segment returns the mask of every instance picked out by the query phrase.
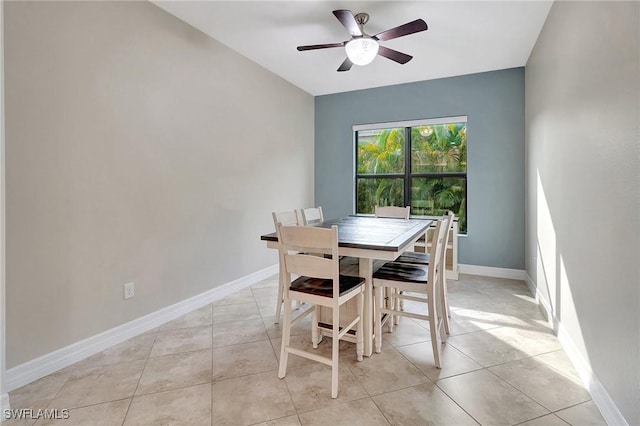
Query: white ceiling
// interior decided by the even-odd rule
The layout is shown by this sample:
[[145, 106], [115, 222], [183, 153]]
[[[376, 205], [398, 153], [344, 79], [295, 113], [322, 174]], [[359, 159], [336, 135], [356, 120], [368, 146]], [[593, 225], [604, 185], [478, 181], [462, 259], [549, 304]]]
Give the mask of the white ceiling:
[[[310, 1], [153, 1], [158, 6], [313, 95], [319, 95], [517, 67], [525, 65], [553, 1]], [[336, 9], [351, 9], [354, 13], [367, 12], [371, 18], [364, 28], [367, 33], [374, 34], [419, 18], [425, 19], [429, 27], [427, 31], [380, 43], [415, 57], [408, 64], [401, 65], [379, 56], [369, 65], [362, 67], [354, 66], [348, 73], [335, 71], [346, 57], [343, 47], [312, 51], [298, 52], [295, 46], [302, 45], [341, 42], [349, 39], [348, 33], [331, 12]]]

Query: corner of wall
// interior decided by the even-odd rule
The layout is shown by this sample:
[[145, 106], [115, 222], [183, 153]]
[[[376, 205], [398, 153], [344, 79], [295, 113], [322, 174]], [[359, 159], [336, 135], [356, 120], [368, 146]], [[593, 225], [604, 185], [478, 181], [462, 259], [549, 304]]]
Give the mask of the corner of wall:
[[4, 393], [0, 395], [0, 414], [0, 418], [4, 418], [4, 414], [5, 410], [9, 410], [10, 408], [10, 402], [8, 393]]
[[526, 277], [525, 281], [528, 287], [531, 294], [535, 299], [546, 320], [553, 326], [554, 333], [557, 334], [557, 324], [555, 320], [555, 316], [551, 307], [550, 302], [546, 299], [542, 293], [537, 291], [537, 284], [532, 278], [526, 270]]

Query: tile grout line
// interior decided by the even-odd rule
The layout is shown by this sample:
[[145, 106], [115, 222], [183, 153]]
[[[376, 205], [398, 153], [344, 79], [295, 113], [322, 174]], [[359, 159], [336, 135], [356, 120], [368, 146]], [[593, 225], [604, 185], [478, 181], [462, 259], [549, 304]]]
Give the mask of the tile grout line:
[[[485, 370], [489, 368], [479, 363], [456, 347], [452, 345], [450, 346], [464, 356], [481, 366], [481, 368], [476, 370], [469, 371], [450, 376], [448, 376], [445, 378], [433, 380], [417, 366], [410, 360], [400, 351], [396, 348], [399, 354], [423, 374], [441, 391], [455, 404], [475, 421], [479, 424], [482, 424], [461, 406], [456, 400], [443, 389], [438, 385], [438, 381], [449, 378], [454, 377], [460, 376], [485, 369]], [[447, 342], [443, 344], [449, 344], [447, 337]], [[409, 344], [404, 346], [410, 346]]]
[[559, 417], [552, 412], [553, 413], [546, 414], [518, 423], [515, 425], [513, 426], [518, 426], [531, 421], [537, 420], [550, 415], [556, 417], [556, 418], [569, 426], [571, 426], [570, 424]]
[[[562, 348], [545, 352], [543, 352], [533, 355], [526, 354], [524, 357], [501, 362], [497, 364], [486, 365], [475, 359], [470, 355], [466, 353], [463, 349], [459, 347], [452, 343], [451, 346], [464, 355], [480, 365], [484, 368], [490, 368], [511, 363], [533, 358], [539, 356], [555, 352], [562, 351]], [[484, 330], [479, 330], [465, 334], [468, 334], [476, 333], [486, 331]], [[509, 328], [511, 327], [501, 326], [493, 329], [500, 328]], [[408, 344], [404, 346], [409, 346]]]
[[[110, 364], [99, 364], [85, 367], [81, 367], [81, 371], [85, 372], [91, 370], [95, 369], [108, 367], [135, 362], [139, 362], [145, 360], [145, 365], [148, 358], [152, 348], [153, 344], [157, 335], [157, 331], [156, 329], [154, 340], [149, 347], [149, 350], [147, 354], [144, 358], [119, 362], [115, 362]], [[60, 387], [56, 392], [52, 398], [48, 401], [46, 409], [48, 408], [52, 401], [57, 397], [59, 393], [62, 389], [69, 381], [73, 375], [73, 373], [69, 373], [69, 374]], [[83, 408], [104, 403], [127, 399], [126, 397], [124, 398], [120, 398], [108, 401], [98, 402], [94, 404], [89, 404], [76, 407], [73, 407], [73, 409]], [[49, 377], [58, 373], [60, 372], [58, 371], [44, 377]], [[66, 369], [70, 369], [75, 363], [65, 368]]]
[[378, 405], [374, 398], [370, 396], [369, 398], [371, 399], [373, 403], [382, 415], [389, 425], [392, 425], [391, 420], [385, 413], [383, 409]]
[[126, 421], [128, 415], [138, 388], [142, 377], [147, 366], [154, 346], [157, 340], [159, 332], [159, 326], [154, 337], [154, 340], [150, 347], [149, 352], [146, 357], [144, 366], [141, 372], [137, 382], [136, 386], [130, 399], [129, 404], [126, 411], [122, 421], [122, 426], [123, 426]]
[[552, 414], [555, 414], [561, 411], [562, 411], [582, 405], [592, 401], [594, 400], [590, 399], [589, 400], [580, 402], [558, 410], [554, 411], [552, 411]]
[[[545, 414], [531, 419], [524, 420], [522, 423], [563, 410], [571, 407], [566, 407], [559, 410], [553, 411], [542, 404], [535, 399], [513, 385], [506, 380], [490, 370], [490, 368], [518, 362], [528, 359], [532, 359], [538, 356], [561, 351], [563, 349], [558, 349], [533, 355], [529, 355], [525, 357], [496, 364], [487, 366], [480, 363], [467, 354], [463, 352], [463, 350], [453, 345], [452, 346], [457, 350], [477, 363], [482, 366], [482, 369], [476, 370], [447, 377], [447, 378], [459, 376], [477, 371], [484, 370], [491, 374], [515, 390], [549, 412]], [[553, 370], [563, 374], [561, 371], [551, 367]], [[586, 402], [586, 401], [573, 405], [574, 406]], [[475, 332], [483, 331], [485, 330], [478, 330]], [[438, 386], [443, 392], [445, 391]], [[506, 328], [503, 326], [499, 328]]]
[[[66, 408], [69, 410], [75, 410], [93, 406], [128, 399], [132, 397], [122, 397], [120, 398], [110, 399], [108, 400], [76, 406], [71, 408]], [[141, 359], [130, 361], [105, 365], [84, 368], [82, 369], [86, 371], [115, 366], [145, 361], [145, 365], [147, 360]], [[46, 408], [53, 408], [49, 406], [57, 396], [64, 386], [64, 385], [56, 392], [55, 396], [48, 401]], [[64, 382], [65, 386], [71, 377], [68, 377]]]
[[[516, 387], [509, 382], [498, 375], [489, 369], [493, 367], [494, 366], [490, 367], [487, 367], [486, 369], [488, 373], [492, 374], [492, 375], [512, 388], [544, 409], [548, 411], [545, 415], [552, 413], [552, 411], [532, 397], [528, 395], [521, 390]], [[527, 419], [529, 420], [524, 420], [527, 421], [532, 419]]]
[[[273, 354], [276, 359], [277, 363], [278, 363], [276, 376], [279, 380], [283, 381], [286, 388], [292, 405], [299, 423], [301, 424], [299, 413], [294, 401], [293, 396], [286, 379], [286, 375], [283, 379], [278, 378], [280, 361], [273, 346], [269, 338], [269, 346], [271, 347]], [[263, 317], [263, 325], [265, 329], [265, 333], [268, 335], [266, 328], [267, 328]], [[255, 302], [255, 295], [252, 290], [252, 296]], [[274, 419], [270, 419], [269, 422]], [[282, 336], [280, 338], [282, 341]], [[257, 300], [256, 303], [257, 305]]]
[[[434, 382], [435, 386], [442, 392], [457, 406], [465, 413], [477, 423], [477, 424], [482, 426], [482, 423], [466, 410], [450, 395], [442, 388], [439, 385], [437, 380], [436, 382]], [[479, 370], [474, 370], [477, 371], [481, 371]]]
[[60, 392], [64, 386], [65, 385], [66, 385], [69, 380], [71, 376], [68, 376], [64, 381], [60, 387], [56, 392], [52, 398], [48, 401], [46, 407], [44, 408], [50, 408], [50, 404], [53, 402]]

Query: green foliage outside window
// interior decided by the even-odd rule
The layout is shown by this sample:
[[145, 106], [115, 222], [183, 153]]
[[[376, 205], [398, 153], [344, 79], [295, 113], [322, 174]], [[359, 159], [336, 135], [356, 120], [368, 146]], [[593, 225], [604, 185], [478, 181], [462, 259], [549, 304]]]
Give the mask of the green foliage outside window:
[[370, 214], [374, 214], [374, 206], [400, 206], [404, 205], [404, 179], [400, 178], [387, 178], [383, 179], [359, 178], [356, 183], [357, 187], [357, 204], [359, 207], [357, 213]]
[[466, 172], [467, 157], [466, 152], [467, 139], [466, 132], [466, 122], [425, 126], [419, 126], [411, 128], [411, 174], [424, 173]]
[[[359, 131], [357, 135], [356, 213], [373, 213], [375, 206], [395, 205], [399, 206], [410, 205], [412, 215], [439, 216], [451, 209], [459, 219], [460, 231], [466, 232], [466, 189], [467, 144], [466, 123], [450, 123], [444, 124], [415, 126], [410, 128], [399, 128]], [[410, 151], [410, 170], [405, 170], [407, 161], [405, 151]], [[410, 188], [405, 195], [405, 184]], [[407, 133], [411, 138], [406, 141]]]
[[358, 174], [377, 174], [404, 173], [405, 157], [405, 145], [404, 128], [396, 128], [392, 129], [362, 131], [358, 132]]

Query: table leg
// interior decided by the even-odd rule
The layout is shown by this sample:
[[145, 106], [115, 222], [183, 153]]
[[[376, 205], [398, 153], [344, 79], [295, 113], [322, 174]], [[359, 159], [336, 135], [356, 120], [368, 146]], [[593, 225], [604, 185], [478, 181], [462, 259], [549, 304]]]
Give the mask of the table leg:
[[373, 348], [373, 283], [372, 285], [373, 261], [369, 258], [359, 258], [359, 275], [365, 279], [364, 303], [363, 310], [363, 326], [364, 348], [364, 355], [368, 357], [372, 356]]
[[284, 262], [283, 257], [281, 252], [279, 251], [278, 255], [279, 257], [279, 266], [278, 289], [277, 302], [274, 323], [277, 324], [279, 323], [281, 314], [281, 309], [283, 305], [283, 295], [285, 283], [284, 282], [285, 278], [284, 273]]

